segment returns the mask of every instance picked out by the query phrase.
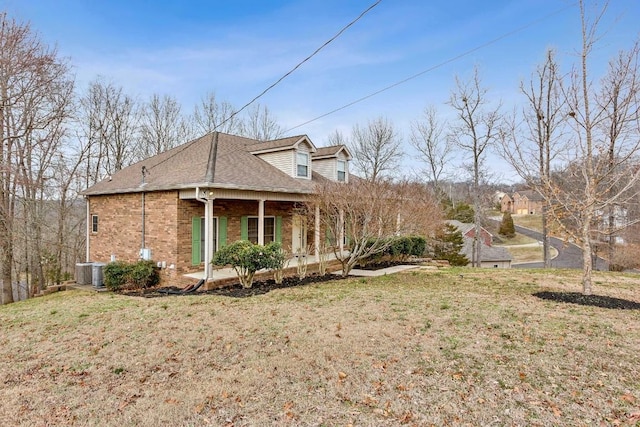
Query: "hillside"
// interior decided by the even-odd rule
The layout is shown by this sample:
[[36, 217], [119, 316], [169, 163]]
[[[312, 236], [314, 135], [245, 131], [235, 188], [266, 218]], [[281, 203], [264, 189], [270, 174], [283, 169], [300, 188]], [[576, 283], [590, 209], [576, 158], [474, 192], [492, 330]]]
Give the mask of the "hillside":
[[[369, 279], [351, 279], [273, 291], [263, 295], [240, 299], [210, 295], [144, 299], [104, 293], [70, 291], [0, 307], [0, 425], [95, 425], [140, 426], [175, 425], [527, 425], [636, 425], [640, 420], [640, 310], [608, 309], [543, 300], [531, 295], [540, 291], [579, 291], [579, 271], [491, 270], [452, 269], [443, 271], [415, 271]], [[595, 293], [638, 302], [638, 277], [620, 274], [595, 273]]]

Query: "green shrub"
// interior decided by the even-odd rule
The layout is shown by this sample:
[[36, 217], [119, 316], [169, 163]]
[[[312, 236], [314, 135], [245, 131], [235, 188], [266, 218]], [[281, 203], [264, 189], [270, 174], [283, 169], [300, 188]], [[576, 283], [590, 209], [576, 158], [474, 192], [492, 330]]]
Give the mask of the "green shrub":
[[131, 265], [128, 279], [130, 284], [137, 289], [149, 288], [157, 285], [160, 279], [157, 268], [154, 262], [149, 260], [142, 260]]
[[272, 254], [276, 250], [269, 249], [265, 246], [257, 245], [245, 240], [241, 240], [232, 243], [224, 247], [216, 252], [211, 262], [213, 265], [224, 266], [229, 265], [235, 270], [241, 284], [245, 288], [251, 288], [255, 272], [264, 268], [271, 268], [275, 263], [275, 255]]
[[160, 280], [158, 271], [153, 261], [142, 260], [135, 263], [129, 263], [122, 261], [118, 261], [110, 263], [104, 266], [103, 275], [104, 273], [104, 283], [107, 288], [112, 291], [119, 291], [125, 289], [142, 289], [152, 287], [158, 284]]
[[420, 257], [424, 256], [427, 246], [426, 239], [421, 236], [411, 236], [410, 238], [412, 242], [410, 254], [411, 256]]
[[103, 272], [104, 276], [104, 283], [107, 288], [112, 291], [118, 291], [124, 288], [127, 282], [127, 278], [130, 268], [130, 264], [126, 262], [122, 261], [117, 261], [108, 264], [104, 266]]

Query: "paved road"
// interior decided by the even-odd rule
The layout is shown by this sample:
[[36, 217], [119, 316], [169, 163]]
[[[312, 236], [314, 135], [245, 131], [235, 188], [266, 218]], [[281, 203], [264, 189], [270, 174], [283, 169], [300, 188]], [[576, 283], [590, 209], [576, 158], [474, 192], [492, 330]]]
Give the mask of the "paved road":
[[[563, 268], [582, 269], [582, 252], [580, 248], [574, 244], [570, 243], [566, 243], [562, 240], [551, 236], [550, 243], [558, 252], [558, 256], [551, 261], [551, 268]], [[516, 226], [516, 231], [526, 236], [542, 241], [542, 233], [518, 226]], [[544, 268], [543, 262], [532, 263], [512, 264], [513, 268]], [[598, 256], [596, 268], [599, 270], [608, 270], [608, 265], [606, 261]]]

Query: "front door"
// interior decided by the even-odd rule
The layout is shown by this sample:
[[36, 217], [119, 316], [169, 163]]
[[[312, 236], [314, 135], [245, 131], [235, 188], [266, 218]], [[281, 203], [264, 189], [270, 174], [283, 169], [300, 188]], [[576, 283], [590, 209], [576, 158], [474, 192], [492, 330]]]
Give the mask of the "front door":
[[292, 251], [294, 254], [297, 253], [306, 252], [307, 244], [307, 225], [304, 217], [298, 215], [294, 215], [292, 221]]

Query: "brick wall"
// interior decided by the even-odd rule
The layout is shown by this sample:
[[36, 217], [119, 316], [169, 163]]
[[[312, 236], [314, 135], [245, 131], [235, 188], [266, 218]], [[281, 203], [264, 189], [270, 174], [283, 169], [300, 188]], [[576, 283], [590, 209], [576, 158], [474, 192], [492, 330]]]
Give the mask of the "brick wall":
[[[173, 266], [162, 271], [163, 278], [175, 278], [182, 274], [203, 270], [203, 265], [193, 266], [191, 262], [192, 232], [192, 217], [204, 217], [204, 204], [195, 200], [180, 200], [177, 191], [145, 193], [145, 246], [152, 250], [152, 259], [157, 262], [164, 262], [166, 267]], [[109, 262], [112, 254], [116, 259], [131, 262], [138, 260], [142, 242], [142, 195], [138, 193], [106, 196], [93, 196], [89, 199], [91, 215], [99, 215], [98, 232], [90, 234], [90, 257], [93, 262]], [[241, 216], [258, 216], [258, 201], [224, 200], [214, 200], [214, 217], [227, 216], [227, 241], [231, 242], [241, 239]], [[290, 250], [292, 237], [292, 211], [295, 203], [267, 201], [265, 205], [265, 216], [282, 216], [282, 236], [284, 249]]]
[[[90, 257], [93, 262], [109, 262], [113, 254], [117, 260], [132, 262], [139, 259], [139, 251], [143, 247], [142, 222], [142, 193], [104, 196], [93, 196], [89, 198], [90, 215], [98, 215], [98, 233], [90, 233]], [[176, 225], [178, 213], [178, 194], [174, 191], [145, 193], [144, 197], [145, 201], [144, 247], [151, 249], [153, 261], [164, 261], [166, 265], [177, 264], [177, 230]]]

